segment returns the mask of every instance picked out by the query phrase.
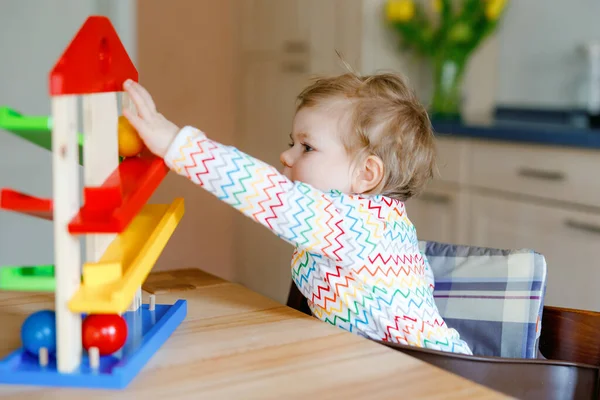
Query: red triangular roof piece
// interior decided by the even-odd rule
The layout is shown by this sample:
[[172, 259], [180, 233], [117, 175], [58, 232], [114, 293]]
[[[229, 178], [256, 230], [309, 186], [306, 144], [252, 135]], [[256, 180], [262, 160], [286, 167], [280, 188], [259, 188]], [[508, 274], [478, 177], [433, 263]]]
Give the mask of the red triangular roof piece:
[[103, 16], [89, 16], [51, 71], [50, 76], [50, 95], [78, 95], [105, 92], [121, 92], [123, 83], [126, 79], [138, 80], [138, 72], [128, 55], [113, 26], [108, 18]]

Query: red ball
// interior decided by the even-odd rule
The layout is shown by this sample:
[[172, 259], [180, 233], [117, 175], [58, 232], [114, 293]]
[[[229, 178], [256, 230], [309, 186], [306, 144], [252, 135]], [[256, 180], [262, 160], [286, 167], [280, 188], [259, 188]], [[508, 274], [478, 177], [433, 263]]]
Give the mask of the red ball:
[[91, 347], [97, 347], [99, 351], [100, 355], [109, 355], [119, 350], [126, 342], [128, 330], [126, 321], [120, 315], [114, 314], [93, 314], [88, 316], [83, 320], [82, 331], [82, 345], [87, 351]]

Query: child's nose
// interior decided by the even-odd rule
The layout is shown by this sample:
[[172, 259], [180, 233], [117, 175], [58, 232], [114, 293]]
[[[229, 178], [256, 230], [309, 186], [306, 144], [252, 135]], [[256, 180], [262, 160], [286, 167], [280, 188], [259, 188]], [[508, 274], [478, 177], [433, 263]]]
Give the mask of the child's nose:
[[291, 168], [293, 163], [293, 159], [291, 155], [289, 149], [288, 151], [282, 152], [280, 156], [280, 161], [284, 167]]

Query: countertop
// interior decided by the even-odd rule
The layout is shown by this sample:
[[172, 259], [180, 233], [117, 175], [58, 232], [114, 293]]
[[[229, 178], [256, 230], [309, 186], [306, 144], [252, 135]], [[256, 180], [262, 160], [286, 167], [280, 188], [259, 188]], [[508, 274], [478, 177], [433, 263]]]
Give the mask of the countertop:
[[538, 144], [553, 146], [562, 146], [591, 149], [600, 149], [600, 130], [578, 127], [573, 124], [562, 123], [532, 123], [517, 121], [509, 122], [474, 118], [460, 122], [432, 120], [432, 124], [437, 137], [462, 137], [467, 138]]

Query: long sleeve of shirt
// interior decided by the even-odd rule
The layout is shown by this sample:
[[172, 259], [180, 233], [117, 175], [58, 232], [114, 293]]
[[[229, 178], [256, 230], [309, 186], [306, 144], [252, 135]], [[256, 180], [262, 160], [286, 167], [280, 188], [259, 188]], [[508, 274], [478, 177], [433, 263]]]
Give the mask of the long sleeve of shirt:
[[[188, 126], [182, 129], [171, 145], [164, 159], [171, 170], [186, 177], [252, 219], [268, 228], [281, 238], [303, 250], [323, 255], [342, 264], [344, 256], [353, 246], [346, 246], [349, 236], [344, 225], [344, 218], [336, 204], [342, 201], [342, 194], [326, 194], [304, 183], [292, 182], [273, 167], [244, 153], [233, 147], [224, 145], [210, 139], [200, 130]], [[370, 246], [367, 242], [362, 246]]]

